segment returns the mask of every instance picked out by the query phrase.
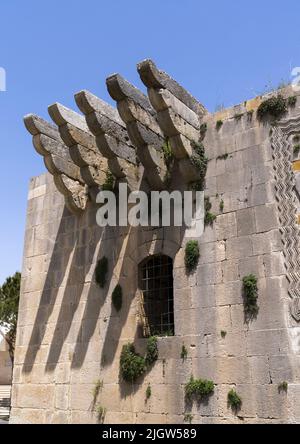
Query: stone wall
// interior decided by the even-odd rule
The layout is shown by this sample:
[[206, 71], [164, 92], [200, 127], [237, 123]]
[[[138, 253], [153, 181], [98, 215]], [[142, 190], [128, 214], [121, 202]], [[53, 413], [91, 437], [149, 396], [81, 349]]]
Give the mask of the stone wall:
[[[57, 170], [53, 177], [48, 173], [32, 180], [29, 193], [20, 307], [13, 381], [11, 422], [71, 423], [98, 422], [92, 391], [97, 381], [104, 381], [97, 402], [106, 412], [104, 422], [109, 423], [182, 423], [186, 414], [192, 413], [192, 423], [257, 423], [300, 422], [300, 387], [298, 301], [294, 283], [298, 281], [298, 229], [297, 220], [298, 196], [295, 186], [297, 166], [290, 137], [297, 133], [299, 112], [297, 106], [289, 110], [287, 118], [275, 127], [258, 121], [256, 111], [263, 98], [259, 98], [213, 115], [197, 110], [207, 127], [204, 143], [209, 162], [206, 177], [205, 195], [210, 198], [216, 219], [212, 226], [207, 226], [199, 241], [201, 255], [196, 271], [187, 276], [184, 263], [185, 233], [183, 228], [101, 228], [97, 226], [95, 214], [97, 207], [93, 200], [80, 201], [81, 213], [74, 211], [79, 201], [65, 201], [57, 182]], [[139, 300], [138, 264], [146, 257], [159, 252], [173, 258], [175, 336], [158, 338], [159, 358], [151, 370], [135, 384], [126, 384], [119, 375], [119, 361], [122, 345], [133, 341], [138, 351], [145, 352], [145, 342], [139, 334], [140, 309]], [[215, 385], [214, 393], [205, 403], [187, 405], [183, 389], [191, 376], [212, 379]], [[258, 277], [258, 295], [259, 314], [250, 322], [245, 322], [242, 288], [242, 278], [251, 273]], [[95, 282], [94, 272], [97, 260], [104, 255], [109, 259], [109, 278], [103, 290]], [[118, 282], [123, 288], [123, 308], [118, 314], [112, 306], [110, 295]], [[242, 409], [236, 415], [227, 404], [227, 394], [233, 387], [242, 398]], [[156, 171], [145, 171], [151, 187], [159, 184], [165, 167], [158, 161]], [[278, 150], [284, 150], [286, 175], [282, 178], [283, 169], [278, 167]], [[115, 100], [123, 101], [124, 88], [113, 93]], [[183, 186], [179, 179], [173, 175], [172, 189]], [[288, 392], [278, 390], [278, 383], [288, 382]], [[189, 157], [178, 155], [183, 170]], [[187, 349], [187, 357], [183, 361], [181, 354], [183, 344]], [[150, 383], [152, 394], [146, 401], [146, 389]], [[287, 97], [293, 92], [288, 89], [281, 92]], [[286, 222], [286, 204], [291, 212]], [[88, 105], [80, 102], [88, 116]], [[84, 187], [76, 169], [81, 191]], [[149, 168], [147, 155], [142, 164]], [[148, 123], [155, 125], [150, 112]], [[290, 182], [292, 190], [282, 190]], [[293, 122], [295, 129], [289, 130], [289, 122]], [[128, 171], [137, 168], [133, 161]], [[128, 153], [132, 153], [132, 146], [128, 143]]]
[[11, 360], [8, 349], [8, 345], [4, 338], [1, 335], [1, 331], [0, 334], [0, 385], [11, 385], [12, 377], [12, 367]]

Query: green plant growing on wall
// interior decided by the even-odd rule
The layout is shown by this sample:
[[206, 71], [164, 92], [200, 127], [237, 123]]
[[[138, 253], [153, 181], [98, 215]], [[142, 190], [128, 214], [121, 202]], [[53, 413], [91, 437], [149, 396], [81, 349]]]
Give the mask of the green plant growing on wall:
[[293, 142], [297, 143], [300, 142], [300, 135], [299, 134], [295, 134], [297, 135], [294, 135], [293, 140]]
[[220, 212], [223, 212], [224, 210], [224, 201], [222, 198], [219, 205]]
[[185, 249], [185, 267], [188, 273], [190, 273], [196, 269], [199, 260], [200, 254], [200, 253], [198, 241], [194, 240], [191, 240], [187, 242]]
[[112, 293], [112, 301], [113, 305], [117, 312], [118, 312], [121, 310], [122, 306], [122, 302], [123, 296], [122, 289], [121, 285], [118, 284], [114, 289]]
[[205, 137], [207, 130], [207, 123], [202, 123], [200, 127], [200, 131], [201, 139], [203, 140]]
[[244, 305], [244, 309], [246, 317], [250, 319], [254, 317], [258, 314], [259, 308], [257, 304], [258, 294], [257, 279], [255, 275], [251, 274], [249, 274], [243, 278]]
[[205, 211], [204, 222], [205, 226], [209, 225], [212, 226], [216, 218], [216, 215], [210, 212], [212, 205], [210, 201], [209, 197], [205, 197], [204, 202], [204, 207]]
[[185, 413], [184, 416], [184, 422], [187, 423], [191, 424], [193, 420], [194, 416], [190, 413]]
[[123, 346], [120, 358], [120, 369], [123, 379], [128, 382], [132, 383], [136, 381], [146, 370], [145, 358], [136, 353], [135, 348], [133, 344], [130, 343]]
[[152, 393], [151, 386], [149, 383], [146, 390], [146, 401], [150, 399], [148, 398], [150, 398]]
[[298, 155], [300, 151], [300, 144], [296, 144], [293, 148], [293, 153], [295, 156], [299, 156]]
[[290, 96], [289, 98], [288, 96], [287, 103], [289, 107], [295, 107], [295, 106], [297, 102], [297, 97], [295, 96]]
[[217, 158], [215, 159], [220, 160], [226, 160], [228, 158], [229, 154], [227, 153], [217, 156]]
[[240, 121], [243, 115], [243, 113], [238, 113], [234, 115], [234, 119], [237, 121]]
[[95, 269], [95, 279], [99, 286], [102, 288], [104, 287], [106, 283], [106, 279], [108, 270], [108, 260], [104, 255], [98, 262]]
[[170, 171], [172, 167], [174, 162], [174, 158], [170, 143], [168, 139], [166, 139], [162, 146], [163, 155], [167, 170], [164, 178], [165, 183], [169, 183], [171, 179], [171, 171]]
[[185, 361], [188, 355], [188, 353], [187, 349], [183, 343], [181, 351], [181, 356], [180, 354], [182, 361]]
[[195, 399], [199, 402], [211, 395], [214, 391], [214, 385], [213, 381], [204, 379], [194, 379], [193, 375], [192, 374], [189, 381], [185, 386], [185, 394], [187, 399], [190, 400]]
[[279, 94], [263, 101], [258, 108], [257, 112], [257, 116], [259, 120], [265, 119], [264, 118], [269, 115], [275, 119], [281, 118], [280, 117], [287, 112], [287, 103], [286, 99], [284, 99], [282, 95]]
[[168, 328], [162, 331], [154, 330], [150, 333], [154, 336], [157, 337], [169, 337], [174, 336], [174, 330], [170, 328]]
[[234, 389], [231, 389], [228, 393], [227, 398], [228, 404], [236, 413], [239, 409], [240, 410], [242, 404], [242, 400], [241, 398]]
[[164, 158], [166, 165], [168, 165], [172, 162], [173, 158], [173, 155], [170, 143], [168, 139], [166, 139], [162, 146], [162, 149]]
[[190, 156], [190, 160], [192, 164], [196, 169], [198, 173], [199, 177], [198, 183], [198, 187], [200, 191], [203, 190], [204, 182], [205, 177], [207, 169], [208, 159], [205, 154], [205, 148], [202, 142], [197, 142], [193, 141], [192, 140], [191, 145], [193, 149], [193, 153], [191, 157]]
[[254, 110], [249, 110], [247, 113], [247, 120], [250, 121], [251, 121], [253, 116]]
[[147, 339], [146, 353], [145, 362], [147, 366], [149, 366], [153, 364], [158, 358], [158, 343], [157, 338], [156, 336], [152, 336]]
[[278, 385], [278, 391], [279, 393], [284, 392], [286, 393], [288, 390], [288, 382], [284, 381], [282, 383], [281, 381]]
[[93, 389], [92, 396], [93, 394], [93, 405], [95, 405], [100, 392], [102, 390], [103, 386], [103, 380], [100, 380], [100, 379], [96, 381], [94, 386]]
[[113, 175], [110, 170], [107, 170], [106, 175], [106, 177], [105, 181], [102, 186], [102, 190], [105, 191], [113, 191], [114, 189], [115, 179]]
[[218, 120], [216, 123], [216, 130], [219, 131], [223, 124], [223, 121], [222, 120]]
[[120, 361], [120, 372], [124, 380], [131, 383], [135, 382], [138, 378], [144, 374], [147, 370], [158, 358], [158, 346], [156, 337], [149, 337], [147, 341], [146, 356], [144, 357], [136, 353], [134, 345], [131, 343], [124, 345], [121, 352]]
[[96, 408], [97, 418], [98, 422], [102, 424], [103, 423], [105, 418], [106, 412], [107, 411], [106, 408], [99, 404], [98, 404]]
[[227, 332], [222, 330], [221, 332], [221, 336], [224, 340], [227, 334]]

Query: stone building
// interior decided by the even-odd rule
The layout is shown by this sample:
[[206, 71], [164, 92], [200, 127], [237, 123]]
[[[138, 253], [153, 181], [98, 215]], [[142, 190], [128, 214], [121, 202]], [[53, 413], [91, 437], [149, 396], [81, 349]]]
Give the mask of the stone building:
[[[289, 87], [212, 114], [175, 81], [148, 60], [138, 64], [138, 71], [147, 91], [147, 96], [117, 74], [107, 78], [108, 92], [116, 102], [116, 109], [85, 90], [74, 96], [82, 115], [56, 103], [48, 108], [53, 125], [34, 115], [25, 116], [25, 125], [32, 135], [34, 148], [43, 156], [48, 172], [30, 181], [20, 304], [13, 378], [11, 421], [37, 423], [118, 423], [255, 423], [300, 422], [300, 354], [299, 254], [300, 130], [299, 92]], [[144, 227], [121, 226], [101, 228], [96, 222], [98, 189], [107, 189], [114, 183], [127, 183], [129, 190], [186, 190], [204, 185], [206, 230], [197, 240], [201, 254], [193, 271], [186, 270], [188, 238], [184, 227]], [[125, 344], [134, 343], [136, 352], [145, 357], [148, 334], [157, 335], [158, 359], [144, 370], [138, 378], [129, 383], [120, 370], [120, 356]], [[192, 374], [195, 379], [212, 381], [213, 387], [205, 397], [187, 396], [186, 390]], [[231, 407], [228, 392], [238, 395], [237, 409]], [[119, 307], [112, 300], [117, 286], [119, 293]]]
[[0, 327], [0, 386], [3, 385], [11, 385], [12, 377], [12, 367], [8, 344], [6, 340], [5, 341], [5, 336], [6, 330]]

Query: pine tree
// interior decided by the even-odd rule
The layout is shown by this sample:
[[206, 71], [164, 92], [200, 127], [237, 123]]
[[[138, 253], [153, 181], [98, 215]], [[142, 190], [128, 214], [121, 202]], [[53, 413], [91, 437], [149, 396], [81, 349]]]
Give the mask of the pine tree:
[[17, 271], [14, 276], [8, 277], [2, 287], [0, 285], [0, 326], [7, 328], [8, 332], [5, 336], [5, 341], [6, 339], [9, 348], [9, 352], [12, 363], [13, 363], [14, 355], [15, 344], [17, 324], [18, 310], [19, 302], [20, 288], [21, 274]]

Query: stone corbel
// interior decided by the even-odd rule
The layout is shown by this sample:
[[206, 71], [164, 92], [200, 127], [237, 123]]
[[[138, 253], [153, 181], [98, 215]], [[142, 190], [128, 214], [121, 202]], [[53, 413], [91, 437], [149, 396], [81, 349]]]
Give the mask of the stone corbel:
[[198, 143], [200, 138], [200, 126], [203, 116], [207, 113], [204, 107], [187, 91], [163, 71], [158, 70], [154, 63], [150, 60], [145, 60], [138, 64], [138, 71], [143, 82], [148, 89], [148, 95], [152, 106], [157, 113], [157, 121], [164, 135], [169, 141], [174, 157], [178, 160], [180, 170], [186, 182], [193, 182], [199, 180], [199, 172], [195, 166], [190, 160], [195, 155], [193, 143]]
[[96, 144], [95, 138], [90, 132], [84, 117], [58, 103], [56, 103], [48, 107], [49, 113], [53, 121], [57, 124], [61, 138], [68, 147], [73, 162], [80, 168], [81, 174], [86, 184], [91, 188], [102, 186], [106, 179], [107, 167], [107, 161], [100, 153]]
[[108, 91], [112, 98], [116, 100], [119, 113], [126, 126], [131, 142], [136, 148], [137, 155], [144, 167], [147, 180], [151, 188], [157, 190], [165, 189], [165, 180], [167, 172], [167, 167], [164, 156], [163, 147], [165, 139], [156, 119], [156, 114], [146, 96], [118, 74], [114, 74], [106, 79]]
[[73, 161], [70, 155], [68, 147], [63, 142], [57, 129], [49, 123], [36, 115], [31, 114], [24, 117], [24, 122], [26, 127], [33, 137], [33, 144], [37, 152], [43, 156], [45, 165], [48, 171], [53, 175], [55, 184], [60, 192], [64, 195], [66, 204], [71, 212], [80, 213], [86, 208], [88, 197], [88, 189], [82, 177], [80, 169]]
[[121, 181], [126, 180], [130, 189], [135, 190], [139, 187], [140, 178], [142, 175], [139, 167], [135, 149], [130, 142], [126, 127], [119, 115], [117, 110], [91, 93], [84, 90], [75, 94], [75, 100], [80, 110], [85, 114], [86, 122], [90, 130], [95, 137], [96, 142], [98, 149], [107, 160], [109, 168], [113, 175]]

